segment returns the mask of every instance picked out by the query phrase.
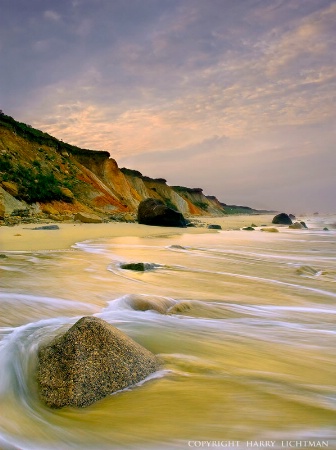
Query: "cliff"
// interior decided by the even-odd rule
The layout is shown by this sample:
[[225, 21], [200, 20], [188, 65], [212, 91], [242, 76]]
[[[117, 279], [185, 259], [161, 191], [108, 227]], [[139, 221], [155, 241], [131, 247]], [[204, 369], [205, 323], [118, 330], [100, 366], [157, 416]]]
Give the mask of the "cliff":
[[199, 215], [224, 215], [226, 208], [214, 197], [206, 197], [200, 188], [195, 189], [177, 186], [170, 187], [163, 178], [155, 179], [142, 175], [139, 171], [124, 168], [120, 169], [117, 163], [108, 152], [82, 149], [63, 142], [26, 124], [15, 121], [12, 117], [0, 113], [0, 220], [15, 216], [34, 216], [41, 219], [49, 217], [56, 220], [71, 219], [75, 213], [92, 213], [106, 220], [117, 219], [133, 220], [139, 204], [145, 198], [152, 197], [164, 201], [167, 205], [180, 211], [186, 216]]

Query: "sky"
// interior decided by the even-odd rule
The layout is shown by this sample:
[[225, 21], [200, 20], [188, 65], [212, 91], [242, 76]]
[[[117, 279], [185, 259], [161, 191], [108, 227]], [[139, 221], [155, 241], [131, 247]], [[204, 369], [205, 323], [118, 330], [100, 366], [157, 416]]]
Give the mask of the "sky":
[[336, 2], [328, 0], [57, 0], [1, 0], [0, 25], [0, 108], [7, 114], [67, 142], [84, 148], [109, 151], [120, 167], [136, 169], [149, 176], [165, 178], [169, 184], [203, 188], [205, 194], [217, 196], [221, 202], [289, 212], [336, 212], [336, 104], [335, 100], [336, 84]]

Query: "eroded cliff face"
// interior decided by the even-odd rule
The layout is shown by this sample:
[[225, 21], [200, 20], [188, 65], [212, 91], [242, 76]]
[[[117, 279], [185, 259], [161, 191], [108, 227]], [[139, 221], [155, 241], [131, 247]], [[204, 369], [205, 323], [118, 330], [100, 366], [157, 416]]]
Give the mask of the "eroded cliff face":
[[223, 206], [216, 200], [204, 196], [201, 189], [179, 188], [168, 186], [165, 179], [154, 179], [144, 176], [139, 172], [128, 169], [120, 169], [116, 161], [110, 157], [109, 152], [86, 150], [66, 144], [46, 134], [2, 114], [0, 118], [0, 220], [18, 210], [30, 209], [33, 213], [70, 218], [76, 212], [94, 213], [105, 219], [119, 218], [126, 214], [130, 218], [135, 216], [140, 201], [150, 197], [160, 199], [168, 206], [178, 210], [186, 216], [213, 214], [218, 215], [224, 213]]

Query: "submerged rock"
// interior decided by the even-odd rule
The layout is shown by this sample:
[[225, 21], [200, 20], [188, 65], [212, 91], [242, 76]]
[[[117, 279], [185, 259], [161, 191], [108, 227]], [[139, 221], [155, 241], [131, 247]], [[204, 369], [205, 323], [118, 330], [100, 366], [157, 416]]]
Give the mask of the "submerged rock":
[[157, 226], [176, 227], [186, 227], [186, 221], [183, 215], [179, 212], [172, 209], [168, 207], [160, 200], [149, 198], [144, 200], [139, 204], [138, 213], [138, 223], [141, 224]]
[[103, 320], [95, 317], [83, 317], [78, 321], [64, 334], [55, 338], [50, 344], [40, 347], [38, 354], [37, 380], [40, 396], [46, 405], [53, 408], [60, 408], [66, 406], [85, 407], [117, 391], [133, 385], [143, 380], [149, 375], [159, 369], [160, 365], [156, 356], [130, 338], [119, 330]]
[[329, 230], [326, 226], [325, 228], [324, 226], [323, 231], [329, 231]]
[[254, 231], [255, 229], [251, 226], [246, 227], [242, 228], [242, 230], [250, 231]]
[[182, 247], [184, 246], [174, 244], [174, 245], [169, 246], [170, 249], [173, 249], [186, 250], [186, 247]]
[[272, 227], [268, 227], [266, 228], [261, 228], [260, 232], [261, 231], [268, 232], [278, 232], [280, 231], [276, 228]]
[[127, 304], [133, 309], [137, 311], [155, 311], [161, 314], [167, 314], [168, 310], [176, 304], [176, 301], [172, 299], [163, 297], [158, 297], [154, 298], [143, 296], [139, 297], [135, 296], [130, 296], [127, 300]]
[[319, 271], [313, 268], [314, 267], [306, 266], [301, 266], [295, 270], [298, 275], [305, 276], [315, 276], [318, 272]]
[[210, 229], [216, 229], [220, 230], [223, 228], [219, 225], [215, 224], [209, 224], [207, 228]]
[[302, 228], [308, 229], [308, 228], [305, 222], [304, 221], [300, 221], [300, 224], [304, 227]]
[[290, 217], [285, 213], [280, 213], [273, 218], [272, 223], [274, 224], [278, 224], [291, 225], [292, 223], [292, 221]]
[[155, 264], [151, 263], [146, 263], [141, 262], [137, 263], [125, 263], [120, 265], [121, 268], [126, 270], [141, 271], [145, 271], [152, 270], [156, 267]]

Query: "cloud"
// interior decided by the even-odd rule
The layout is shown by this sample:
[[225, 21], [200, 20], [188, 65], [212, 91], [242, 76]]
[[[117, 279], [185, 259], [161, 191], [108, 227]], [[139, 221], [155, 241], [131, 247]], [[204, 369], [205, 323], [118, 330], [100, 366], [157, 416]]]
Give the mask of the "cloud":
[[286, 70], [293, 65], [301, 67], [315, 65], [321, 63], [321, 58], [327, 56], [333, 45], [332, 32], [336, 17], [336, 4], [310, 15], [301, 20], [293, 29], [281, 35], [278, 40], [269, 45], [267, 53], [269, 60], [267, 67], [267, 72], [271, 75], [275, 75], [281, 71]]
[[51, 10], [46, 10], [44, 13], [44, 17], [49, 20], [56, 22], [57, 22], [61, 19], [61, 15], [55, 11]]
[[[21, 15], [13, 8], [9, 26], [0, 26], [0, 41], [5, 43], [1, 55], [4, 62], [0, 84], [7, 87], [2, 96], [4, 101], [3, 109], [16, 117], [69, 142], [88, 148], [107, 150], [122, 163], [154, 176], [174, 177], [174, 184], [179, 184], [178, 177], [187, 177], [190, 183], [207, 187], [216, 194], [216, 184], [225, 201], [226, 194], [242, 196], [246, 185], [266, 199], [262, 184], [262, 170], [267, 174], [266, 182], [278, 186], [296, 183], [293, 167], [300, 173], [300, 162], [308, 171], [309, 163], [313, 169], [319, 164], [313, 159], [314, 152], [330, 164], [329, 142], [334, 116], [334, 98], [336, 75], [333, 26], [336, 18], [336, 4], [328, 0], [275, 0], [271, 3], [264, 0], [225, 1], [225, 8], [222, 0], [147, 0], [134, 0], [131, 7], [123, 0], [93, 2], [60, 0], [55, 11], [39, 1], [34, 3], [36, 10]], [[36, 16], [46, 18], [36, 27]]]

